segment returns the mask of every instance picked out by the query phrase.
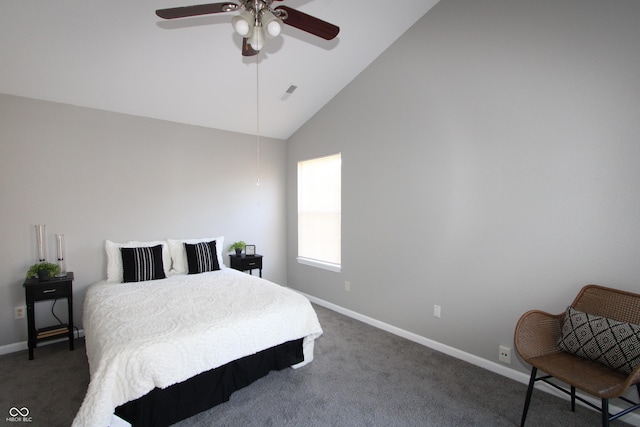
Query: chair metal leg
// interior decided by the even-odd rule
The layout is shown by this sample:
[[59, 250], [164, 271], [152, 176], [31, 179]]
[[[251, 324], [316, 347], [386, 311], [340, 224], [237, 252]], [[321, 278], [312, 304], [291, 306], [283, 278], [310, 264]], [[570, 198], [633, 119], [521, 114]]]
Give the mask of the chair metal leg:
[[571, 386], [571, 408], [572, 412], [575, 412], [575, 402], [576, 398], [575, 396], [576, 390], [574, 386]]
[[527, 414], [529, 407], [533, 389], [536, 381], [537, 369], [536, 367], [532, 367], [530, 379], [528, 387], [524, 406], [520, 426], [524, 427]]
[[609, 410], [608, 412], [609, 407], [608, 403], [608, 399], [602, 399], [602, 426], [604, 427], [608, 427], [609, 425]]

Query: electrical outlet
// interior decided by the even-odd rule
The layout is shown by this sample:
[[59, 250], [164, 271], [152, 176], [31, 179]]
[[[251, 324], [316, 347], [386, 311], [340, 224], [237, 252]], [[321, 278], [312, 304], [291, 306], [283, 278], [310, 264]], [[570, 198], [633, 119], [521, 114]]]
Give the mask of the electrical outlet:
[[501, 345], [499, 347], [499, 360], [505, 363], [511, 364], [511, 349], [512, 348]]
[[14, 307], [14, 319], [16, 319], [16, 320], [25, 318], [26, 307], [24, 306], [18, 306]]
[[345, 281], [345, 291], [350, 292], [351, 290], [351, 285], [349, 281]]
[[434, 305], [434, 314], [433, 312], [434, 317], [439, 318], [441, 318], [441, 306], [437, 305]]

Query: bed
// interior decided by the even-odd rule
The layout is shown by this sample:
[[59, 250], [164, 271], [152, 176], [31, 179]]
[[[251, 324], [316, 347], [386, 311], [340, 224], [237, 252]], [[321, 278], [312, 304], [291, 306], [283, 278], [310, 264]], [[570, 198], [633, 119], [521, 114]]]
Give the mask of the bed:
[[107, 280], [91, 285], [87, 292], [84, 305], [83, 322], [90, 373], [90, 383], [84, 400], [72, 426], [108, 426], [114, 412], [134, 425], [169, 425], [228, 399], [232, 392], [249, 384], [272, 370], [289, 366], [299, 368], [313, 361], [314, 340], [323, 333], [317, 317], [308, 299], [296, 292], [266, 280], [225, 267], [221, 257], [222, 237], [209, 239], [175, 240], [118, 244], [107, 241]]

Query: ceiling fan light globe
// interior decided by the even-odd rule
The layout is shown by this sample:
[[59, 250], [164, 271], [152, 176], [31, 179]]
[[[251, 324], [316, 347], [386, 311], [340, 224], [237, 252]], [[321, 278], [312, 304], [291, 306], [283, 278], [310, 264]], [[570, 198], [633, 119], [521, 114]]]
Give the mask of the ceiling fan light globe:
[[246, 37], [249, 33], [250, 28], [248, 24], [245, 21], [239, 20], [240, 21], [234, 24], [234, 29], [236, 33], [243, 37]]
[[253, 16], [249, 12], [245, 11], [232, 18], [232, 24], [234, 29], [236, 33], [243, 37], [248, 37], [253, 27]]
[[281, 33], [283, 23], [279, 18], [269, 11], [265, 10], [261, 15], [261, 24], [265, 30], [266, 36], [271, 38], [276, 37]]
[[267, 30], [267, 34], [271, 37], [276, 37], [281, 34], [282, 26], [280, 22], [277, 22], [280, 20], [276, 20], [269, 22], [269, 23], [266, 28]]
[[248, 40], [249, 45], [256, 51], [260, 51], [262, 48], [264, 44], [264, 33], [262, 27], [255, 27], [254, 30]]

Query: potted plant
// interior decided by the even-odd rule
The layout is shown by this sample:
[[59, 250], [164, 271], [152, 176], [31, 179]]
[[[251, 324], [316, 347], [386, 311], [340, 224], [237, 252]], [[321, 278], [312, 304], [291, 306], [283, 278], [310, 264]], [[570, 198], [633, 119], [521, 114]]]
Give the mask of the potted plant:
[[28, 279], [38, 277], [42, 281], [48, 280], [51, 277], [56, 277], [60, 272], [60, 266], [56, 264], [47, 262], [42, 262], [34, 264], [30, 267], [28, 271], [26, 276]]
[[229, 251], [230, 250], [235, 250], [236, 255], [240, 256], [242, 252], [243, 249], [245, 248], [246, 244], [244, 241], [238, 241], [230, 245]]

